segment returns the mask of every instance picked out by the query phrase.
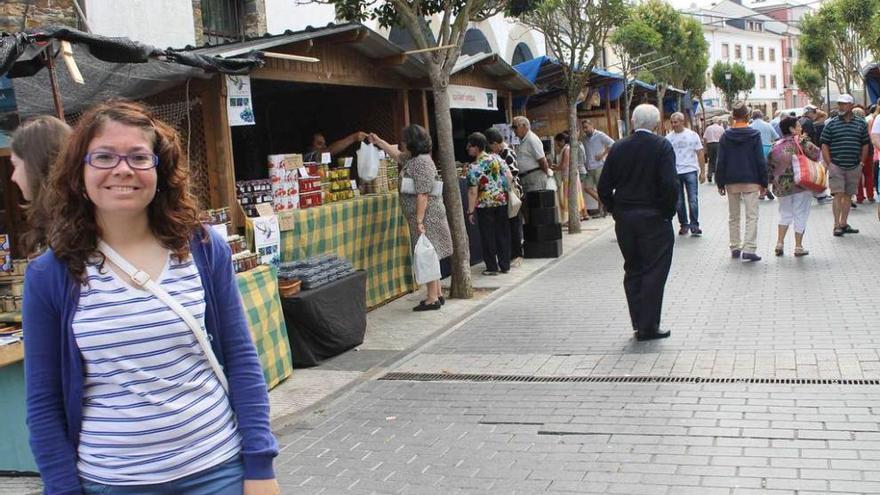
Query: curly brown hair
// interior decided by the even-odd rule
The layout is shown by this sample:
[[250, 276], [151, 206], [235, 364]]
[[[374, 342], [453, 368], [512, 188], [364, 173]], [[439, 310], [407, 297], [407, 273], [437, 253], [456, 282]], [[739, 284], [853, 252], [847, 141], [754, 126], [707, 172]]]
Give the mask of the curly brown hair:
[[25, 122], [14, 132], [10, 146], [13, 153], [22, 159], [25, 165], [25, 173], [30, 191], [31, 203], [25, 210], [29, 228], [22, 236], [23, 252], [28, 255], [35, 253], [45, 243], [46, 227], [50, 222], [40, 200], [44, 190], [50, 167], [59, 156], [71, 133], [70, 127], [64, 122], [52, 116], [40, 116]]
[[196, 233], [204, 234], [200, 227], [197, 202], [190, 192], [187, 161], [178, 133], [167, 124], [157, 119], [145, 106], [134, 102], [118, 100], [99, 104], [83, 114], [70, 137], [67, 148], [50, 171], [49, 186], [40, 199], [53, 220], [47, 230], [48, 243], [57, 258], [65, 263], [75, 279], [85, 281], [86, 263], [97, 258], [103, 266], [104, 257], [95, 251], [101, 233], [95, 217], [94, 205], [87, 199], [84, 178], [84, 159], [90, 143], [108, 121], [144, 129], [153, 139], [153, 151], [159, 158], [157, 169], [157, 191], [154, 200], [148, 205], [148, 216], [150, 228], [161, 244], [169, 250], [179, 262], [189, 256], [189, 242]]

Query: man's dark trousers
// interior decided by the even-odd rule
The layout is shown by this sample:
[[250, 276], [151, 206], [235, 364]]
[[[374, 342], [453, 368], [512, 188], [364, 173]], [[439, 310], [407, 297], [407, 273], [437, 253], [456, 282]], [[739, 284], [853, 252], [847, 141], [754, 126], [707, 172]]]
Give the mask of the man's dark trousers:
[[641, 332], [650, 333], [659, 331], [663, 297], [665, 286], [672, 260], [674, 241], [674, 234], [671, 220], [664, 217], [660, 211], [655, 209], [639, 209], [615, 210], [614, 215], [618, 244], [625, 261], [624, 266], [625, 273], [624, 284], [633, 328]]
[[510, 231], [508, 215], [508, 206], [477, 208], [476, 212], [479, 227], [483, 258], [487, 270], [494, 272], [500, 271], [507, 272], [510, 268], [511, 252]]
[[708, 172], [708, 177], [710, 181], [711, 181], [715, 174], [716, 167], [718, 146], [718, 142], [711, 143], [707, 143]]

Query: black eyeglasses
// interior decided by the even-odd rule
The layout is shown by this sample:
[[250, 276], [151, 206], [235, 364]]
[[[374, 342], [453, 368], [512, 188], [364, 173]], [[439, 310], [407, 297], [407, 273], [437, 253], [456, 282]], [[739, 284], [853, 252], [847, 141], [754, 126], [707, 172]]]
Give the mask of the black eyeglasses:
[[122, 160], [125, 160], [129, 167], [136, 170], [148, 170], [157, 166], [159, 162], [159, 157], [151, 153], [142, 152], [125, 155], [102, 151], [86, 154], [84, 161], [85, 163], [93, 167], [100, 169], [114, 169], [120, 164]]

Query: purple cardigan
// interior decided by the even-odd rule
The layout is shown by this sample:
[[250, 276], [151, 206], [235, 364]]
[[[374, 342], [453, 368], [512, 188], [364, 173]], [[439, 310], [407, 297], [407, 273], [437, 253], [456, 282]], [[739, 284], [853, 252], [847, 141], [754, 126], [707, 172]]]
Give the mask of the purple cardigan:
[[[73, 335], [72, 324], [79, 298], [81, 284], [75, 283], [66, 267], [50, 250], [34, 260], [29, 266], [25, 278], [23, 321], [25, 344], [25, 369], [27, 404], [27, 422], [30, 433], [30, 445], [44, 482], [44, 493], [53, 495], [82, 494], [77, 467], [77, 449], [81, 425], [83, 387], [84, 383], [82, 357]], [[206, 308], [205, 322], [214, 352], [224, 369], [230, 385], [230, 400], [242, 439], [242, 456], [246, 479], [274, 479], [272, 462], [279, 449], [270, 428], [268, 392], [261, 367], [247, 324], [231, 262], [229, 246], [213, 230], [207, 227], [211, 239], [202, 243], [203, 235], [195, 235], [191, 242], [191, 251], [204, 285]]]

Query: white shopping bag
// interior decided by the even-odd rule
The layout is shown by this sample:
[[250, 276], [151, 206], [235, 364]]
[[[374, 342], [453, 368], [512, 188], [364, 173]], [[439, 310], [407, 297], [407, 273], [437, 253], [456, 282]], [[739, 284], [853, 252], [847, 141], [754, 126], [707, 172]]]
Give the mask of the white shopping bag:
[[379, 150], [372, 144], [362, 142], [357, 154], [358, 173], [361, 180], [368, 182], [373, 180], [378, 176], [379, 170]]
[[441, 276], [439, 257], [433, 245], [428, 239], [426, 235], [422, 234], [417, 241], [414, 249], [413, 262], [413, 270], [416, 283], [421, 285], [433, 281], [440, 280]]

